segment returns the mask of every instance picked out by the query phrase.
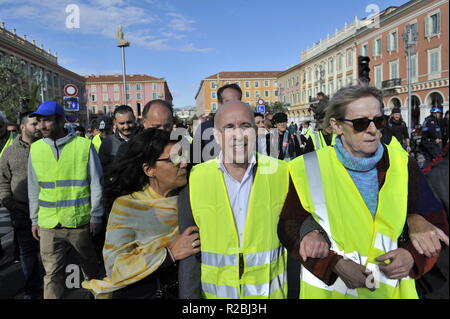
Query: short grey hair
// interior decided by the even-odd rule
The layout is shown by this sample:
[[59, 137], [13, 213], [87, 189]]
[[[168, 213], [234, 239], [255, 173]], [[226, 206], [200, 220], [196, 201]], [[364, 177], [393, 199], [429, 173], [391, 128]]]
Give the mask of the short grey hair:
[[225, 111], [230, 104], [236, 104], [234, 103], [240, 104], [245, 107], [249, 114], [251, 119], [251, 123], [255, 126], [256, 125], [255, 121], [254, 112], [250, 106], [246, 103], [243, 102], [239, 100], [231, 100], [233, 101], [228, 101], [220, 106], [218, 110], [215, 115], [214, 120], [214, 128], [217, 128], [217, 120], [220, 114]]
[[383, 114], [383, 95], [382, 91], [377, 88], [373, 86], [363, 85], [354, 85], [339, 89], [332, 97], [327, 108], [323, 123], [323, 128], [329, 127], [331, 118], [340, 119], [345, 117], [347, 105], [361, 98], [371, 96], [375, 98], [379, 101], [380, 105], [380, 110]]

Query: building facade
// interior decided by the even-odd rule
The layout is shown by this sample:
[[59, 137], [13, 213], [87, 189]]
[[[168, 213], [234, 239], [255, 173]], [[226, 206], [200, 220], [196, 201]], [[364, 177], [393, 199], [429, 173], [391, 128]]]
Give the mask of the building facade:
[[280, 71], [257, 71], [253, 72], [249, 71], [243, 71], [241, 72], [221, 72], [210, 76], [202, 80], [199, 88], [195, 97], [196, 103], [196, 111], [198, 116], [205, 115], [216, 112], [218, 107], [217, 90], [224, 85], [234, 83], [238, 84], [242, 90], [242, 101], [255, 108], [260, 97], [265, 102], [272, 103], [278, 101], [277, 80], [277, 76]]
[[370, 63], [372, 83], [384, 91], [384, 103], [389, 112], [394, 107], [401, 107], [403, 118], [407, 119], [408, 97], [408, 59], [406, 54], [407, 50], [403, 37], [407, 29], [415, 30], [416, 34], [415, 39], [411, 39], [411, 53], [410, 57], [411, 73], [411, 99], [413, 110], [413, 124], [420, 124], [429, 113], [432, 106], [444, 106], [444, 112], [448, 110], [449, 92], [449, 5], [448, 0], [422, 0], [418, 1], [411, 1], [381, 17], [379, 29], [368, 32], [364, 30], [359, 33], [357, 44], [358, 52], [362, 55], [367, 54], [371, 59]]
[[413, 124], [420, 124], [429, 113], [431, 107], [435, 105], [443, 105], [444, 111], [448, 110], [449, 93], [448, 60], [448, 31], [449, 27], [448, 0], [412, 0], [399, 7], [390, 7], [373, 16], [360, 20], [356, 17], [351, 25], [345, 24], [343, 30], [336, 30], [335, 34], [329, 35], [301, 54], [301, 63], [297, 66], [301, 75], [301, 81], [298, 89], [300, 94], [300, 103], [294, 104], [289, 109], [289, 120], [310, 118], [308, 108], [316, 102], [316, 94], [321, 91], [331, 97], [338, 89], [348, 85], [358, 83], [358, 56], [368, 56], [370, 60], [370, 70], [371, 84], [383, 90], [385, 111], [388, 115], [393, 107], [400, 107], [405, 121], [408, 114], [408, 83], [407, 68], [408, 62], [403, 35], [407, 28], [417, 31], [417, 37], [412, 46], [411, 63], [411, 71], [413, 118]]
[[[88, 96], [88, 105], [89, 111], [93, 118], [101, 114], [111, 115], [117, 106], [124, 104], [122, 75], [94, 75], [86, 76], [86, 89]], [[157, 99], [165, 100], [172, 103], [172, 97], [167, 83], [164, 78], [157, 78], [152, 76], [139, 74], [135, 75], [131, 74], [126, 76], [126, 95], [127, 104], [133, 108], [135, 114], [138, 118], [142, 116], [142, 112], [144, 107], [147, 102]]]
[[195, 107], [187, 107], [187, 108], [176, 110], [175, 111], [175, 116], [176, 116], [181, 120], [184, 122], [185, 122], [191, 118], [196, 114], [196, 110]]
[[87, 102], [85, 91], [84, 77], [64, 68], [59, 65], [56, 53], [52, 54], [50, 50], [45, 51], [43, 45], [37, 46], [34, 40], [32, 42], [28, 41], [26, 35], [18, 36], [15, 29], [10, 31], [6, 29], [4, 22], [0, 22], [0, 58], [15, 57], [21, 60], [25, 71], [30, 77], [36, 77], [42, 84], [41, 95], [41, 99], [45, 101], [54, 99], [61, 100], [64, 96], [64, 85], [71, 84], [76, 85], [78, 89], [78, 97], [80, 108], [79, 112], [73, 112], [81, 123], [87, 123], [86, 101]]
[[290, 120], [289, 122], [293, 121], [297, 124], [301, 122], [311, 120], [311, 115], [307, 108], [305, 112], [301, 111], [298, 112], [293, 110], [301, 110], [303, 106], [301, 93], [306, 83], [302, 83], [304, 71], [300, 64], [298, 64], [284, 71], [279, 73], [277, 77], [278, 82], [279, 102], [289, 109]]

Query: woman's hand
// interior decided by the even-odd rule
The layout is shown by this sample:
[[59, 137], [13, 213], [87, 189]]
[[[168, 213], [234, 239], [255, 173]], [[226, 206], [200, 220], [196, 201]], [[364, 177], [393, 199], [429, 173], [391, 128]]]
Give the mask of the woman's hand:
[[[399, 248], [389, 252], [383, 255], [376, 258], [377, 261], [382, 262], [378, 265], [380, 270], [390, 279], [401, 279], [407, 277], [414, 265], [414, 260], [410, 252], [403, 248]], [[390, 264], [382, 263], [387, 260], [391, 260]]]
[[368, 288], [372, 291], [375, 290], [372, 280], [372, 273], [367, 269], [363, 266], [356, 263], [350, 260], [340, 259], [336, 264], [333, 270], [344, 282], [346, 286], [350, 289], [363, 288]]
[[191, 226], [186, 229], [181, 236], [178, 237], [169, 247], [175, 260], [180, 260], [188, 257], [199, 252], [200, 252], [200, 243], [198, 229], [196, 226]]
[[409, 236], [414, 247], [419, 253], [428, 257], [432, 257], [438, 254], [441, 248], [440, 241], [443, 241], [448, 247], [449, 243], [449, 237], [445, 235], [443, 231], [430, 223], [421, 216], [417, 214], [412, 214], [408, 216], [407, 221], [409, 229]]
[[320, 233], [316, 231], [313, 231], [304, 236], [300, 244], [299, 254], [306, 263], [307, 258], [323, 258], [327, 257], [330, 248], [327, 242]]

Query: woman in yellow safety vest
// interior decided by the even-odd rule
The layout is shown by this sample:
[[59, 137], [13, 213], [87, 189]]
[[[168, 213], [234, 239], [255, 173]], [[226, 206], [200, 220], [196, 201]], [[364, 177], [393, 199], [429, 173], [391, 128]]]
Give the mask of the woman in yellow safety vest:
[[[323, 229], [323, 235], [330, 239], [331, 249], [326, 258], [304, 262], [302, 268], [300, 298], [336, 299], [341, 298], [418, 298], [414, 280], [432, 268], [439, 254], [440, 239], [448, 245], [448, 224], [442, 206], [433, 195], [415, 161], [404, 152], [380, 143], [380, 131], [385, 125], [382, 109], [382, 92], [374, 87], [364, 86], [352, 86], [338, 90], [331, 100], [323, 123], [330, 123], [338, 137], [334, 146], [329, 146], [305, 155], [290, 162], [289, 167], [292, 185], [286, 201], [298, 203], [282, 210], [279, 225], [279, 235], [288, 250], [296, 244], [296, 230], [310, 214]], [[402, 233], [408, 221], [410, 239], [403, 239]], [[429, 240], [433, 242], [432, 247], [426, 246]], [[422, 226], [429, 230], [423, 233]]]

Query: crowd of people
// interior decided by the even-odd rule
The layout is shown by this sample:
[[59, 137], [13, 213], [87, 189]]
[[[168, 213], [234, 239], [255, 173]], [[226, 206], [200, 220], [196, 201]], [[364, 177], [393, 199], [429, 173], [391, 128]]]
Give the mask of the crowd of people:
[[26, 298], [60, 299], [64, 297], [66, 259], [69, 249], [76, 251], [84, 279], [82, 286], [96, 298], [131, 299], [199, 299], [203, 298], [262, 299], [323, 299], [366, 298], [389, 299], [448, 298], [448, 112], [442, 121], [442, 108], [434, 107], [422, 128], [423, 147], [429, 153], [424, 167], [419, 167], [413, 156], [412, 140], [397, 108], [385, 117], [381, 90], [363, 85], [341, 88], [330, 99], [320, 93], [315, 123], [289, 124], [286, 113], [260, 114], [241, 101], [242, 91], [235, 83], [218, 88], [218, 112], [193, 126], [192, 131], [175, 127], [172, 104], [162, 100], [153, 100], [145, 105], [141, 119], [137, 119], [131, 107], [123, 105], [116, 108], [112, 117], [102, 116], [90, 128], [67, 129], [64, 109], [56, 101], [45, 101], [33, 112], [21, 114], [19, 134], [7, 131], [7, 118], [0, 116], [0, 200], [10, 213], [20, 252], [20, 260], [26, 284], [24, 288]]

